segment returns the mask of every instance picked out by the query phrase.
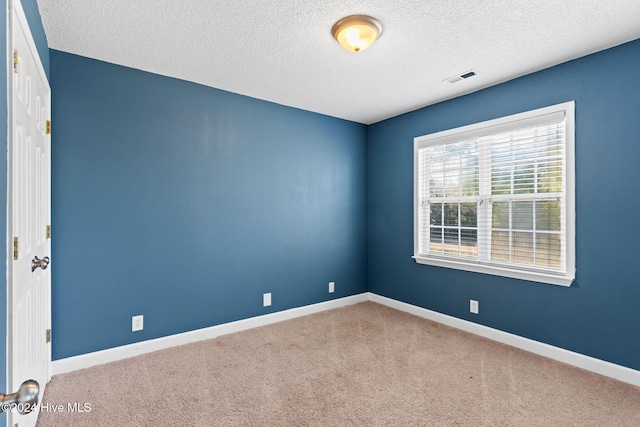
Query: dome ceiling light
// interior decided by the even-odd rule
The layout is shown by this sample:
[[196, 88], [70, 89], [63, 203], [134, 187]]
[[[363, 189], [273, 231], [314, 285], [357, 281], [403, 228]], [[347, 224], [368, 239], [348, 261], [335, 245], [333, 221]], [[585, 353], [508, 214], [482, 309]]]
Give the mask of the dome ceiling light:
[[376, 19], [366, 15], [352, 15], [341, 19], [335, 23], [332, 29], [332, 35], [345, 49], [354, 52], [361, 52], [368, 48], [382, 33], [382, 24]]

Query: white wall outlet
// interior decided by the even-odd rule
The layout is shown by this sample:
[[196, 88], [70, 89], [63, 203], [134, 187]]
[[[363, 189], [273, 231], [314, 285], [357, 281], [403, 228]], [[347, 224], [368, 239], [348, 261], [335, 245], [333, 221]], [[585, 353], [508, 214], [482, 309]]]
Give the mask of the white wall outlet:
[[335, 282], [329, 282], [329, 288], [328, 292], [331, 293], [333, 293], [335, 289]]
[[271, 297], [271, 293], [264, 293], [263, 296], [263, 306], [266, 307], [271, 306], [272, 302]]
[[144, 330], [143, 329], [143, 315], [132, 316], [132, 332]]
[[474, 314], [479, 314], [479, 302], [475, 300], [470, 300], [470, 312]]

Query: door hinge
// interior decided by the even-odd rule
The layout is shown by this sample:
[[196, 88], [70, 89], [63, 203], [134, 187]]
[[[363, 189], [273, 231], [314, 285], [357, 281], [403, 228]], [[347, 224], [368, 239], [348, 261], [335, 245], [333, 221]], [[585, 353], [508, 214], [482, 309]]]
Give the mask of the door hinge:
[[47, 120], [46, 123], [46, 134], [51, 134], [51, 120]]
[[13, 64], [14, 72], [16, 73], [18, 72], [19, 60], [19, 54], [17, 50], [14, 50], [13, 59]]
[[13, 258], [14, 260], [18, 260], [19, 253], [18, 246], [19, 248], [18, 237], [14, 237], [13, 250]]
[[46, 239], [50, 239], [51, 237], [51, 227], [52, 226], [48, 225], [46, 227]]
[[46, 332], [46, 343], [52, 342], [51, 341], [51, 329], [47, 329]]

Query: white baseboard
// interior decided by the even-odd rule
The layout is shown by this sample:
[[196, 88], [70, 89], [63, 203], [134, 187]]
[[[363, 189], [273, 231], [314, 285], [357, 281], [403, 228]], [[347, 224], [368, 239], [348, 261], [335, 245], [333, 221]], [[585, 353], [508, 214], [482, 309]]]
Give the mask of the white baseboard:
[[52, 362], [53, 375], [57, 375], [177, 346], [199, 341], [215, 338], [219, 336], [267, 325], [307, 315], [367, 301], [371, 301], [430, 320], [459, 329], [574, 366], [600, 374], [636, 386], [640, 386], [640, 371], [632, 369], [509, 333], [389, 298], [368, 292], [361, 294], [241, 320], [197, 330], [99, 351], [57, 360]]
[[315, 313], [351, 305], [368, 300], [368, 293], [363, 293], [356, 295], [337, 299], [311, 305], [286, 310], [223, 324], [160, 338], [140, 342], [62, 359], [53, 361], [52, 366], [53, 375], [61, 374], [136, 356], [194, 342], [215, 338], [219, 336], [267, 325]]
[[499, 342], [590, 371], [636, 386], [640, 386], [640, 371], [553, 346], [472, 322], [457, 318], [385, 297], [372, 293], [368, 293], [369, 300], [392, 308], [478, 335]]

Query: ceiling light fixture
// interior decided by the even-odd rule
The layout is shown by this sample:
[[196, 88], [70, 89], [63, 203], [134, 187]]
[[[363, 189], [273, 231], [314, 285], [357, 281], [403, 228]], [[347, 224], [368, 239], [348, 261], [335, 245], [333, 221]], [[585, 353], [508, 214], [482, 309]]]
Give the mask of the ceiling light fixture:
[[360, 52], [368, 48], [382, 33], [382, 25], [378, 20], [372, 17], [364, 15], [353, 15], [341, 19], [335, 23], [332, 29], [332, 36], [347, 50], [355, 52]]

